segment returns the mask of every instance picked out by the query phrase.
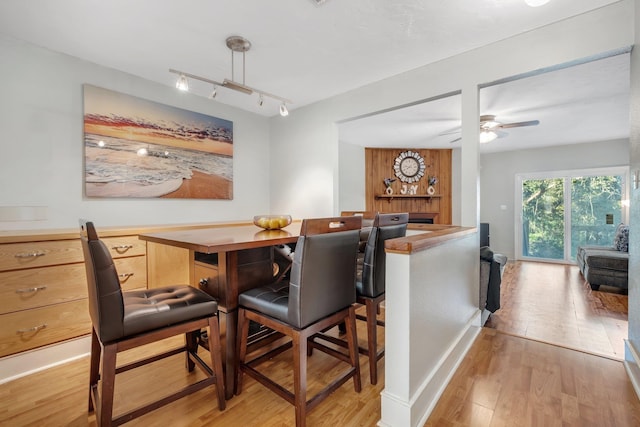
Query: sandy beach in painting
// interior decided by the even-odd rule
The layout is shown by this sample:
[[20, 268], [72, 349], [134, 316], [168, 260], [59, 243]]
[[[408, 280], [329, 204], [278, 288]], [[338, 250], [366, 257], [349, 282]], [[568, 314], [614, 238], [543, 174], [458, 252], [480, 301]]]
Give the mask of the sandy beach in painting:
[[160, 145], [136, 143], [90, 134], [85, 136], [85, 189], [87, 197], [170, 197], [227, 199], [232, 197], [232, 158], [210, 154], [204, 155], [196, 151], [177, 149]]
[[233, 137], [232, 122], [91, 86], [85, 85], [85, 111], [84, 120], [85, 142], [85, 192], [88, 197], [159, 197], [174, 198], [231, 199], [233, 184]]
[[190, 179], [183, 179], [180, 186], [176, 190], [161, 196], [164, 198], [205, 198], [201, 195], [206, 194], [213, 197], [206, 198], [228, 199], [232, 199], [232, 182], [216, 175], [210, 175], [195, 171]]

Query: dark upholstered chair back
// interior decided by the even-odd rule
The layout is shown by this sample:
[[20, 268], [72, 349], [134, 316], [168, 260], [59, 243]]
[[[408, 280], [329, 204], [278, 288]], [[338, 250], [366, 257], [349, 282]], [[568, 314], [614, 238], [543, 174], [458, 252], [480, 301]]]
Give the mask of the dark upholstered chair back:
[[406, 235], [408, 219], [408, 213], [396, 213], [382, 214], [376, 214], [365, 249], [361, 280], [358, 284], [358, 291], [362, 296], [375, 297], [385, 292], [386, 257], [384, 245], [385, 240], [402, 237]]
[[85, 261], [88, 289], [89, 311], [93, 326], [101, 341], [107, 342], [124, 337], [123, 321], [124, 317], [124, 301], [119, 279], [112, 257], [107, 247], [99, 238], [92, 222], [80, 220], [81, 234], [81, 240]]
[[303, 221], [294, 256], [289, 285], [288, 320], [291, 325], [300, 328], [305, 327], [316, 321], [355, 303], [356, 295], [355, 285], [356, 277], [356, 262], [361, 224], [362, 219], [358, 217], [339, 217], [335, 218], [308, 219]]

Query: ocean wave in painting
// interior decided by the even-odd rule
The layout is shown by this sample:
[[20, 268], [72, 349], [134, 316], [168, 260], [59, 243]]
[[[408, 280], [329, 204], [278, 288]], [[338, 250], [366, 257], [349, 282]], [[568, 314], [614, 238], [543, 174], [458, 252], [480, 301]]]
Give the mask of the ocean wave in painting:
[[[84, 117], [85, 125], [93, 125], [116, 130], [119, 129], [126, 129], [131, 132], [140, 133], [145, 133], [151, 137], [168, 138], [185, 141], [216, 141], [232, 143], [233, 139], [232, 130], [228, 121], [211, 117], [199, 115], [208, 120], [195, 120], [191, 123], [181, 123], [166, 119], [156, 118], [152, 119], [143, 117], [127, 117], [114, 114], [107, 114], [87, 113]], [[192, 116], [196, 116], [196, 113], [191, 113]]]
[[231, 181], [233, 157], [149, 143], [133, 141], [86, 133], [85, 138], [85, 182], [90, 183], [134, 183], [140, 185], [157, 185], [173, 180], [179, 180], [191, 178], [193, 170], [220, 176]]

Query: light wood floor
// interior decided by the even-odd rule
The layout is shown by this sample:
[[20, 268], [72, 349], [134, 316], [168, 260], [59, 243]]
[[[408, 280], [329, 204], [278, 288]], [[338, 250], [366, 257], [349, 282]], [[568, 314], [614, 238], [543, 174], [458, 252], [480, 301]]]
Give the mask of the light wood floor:
[[[515, 331], [484, 328], [450, 382], [425, 426], [640, 426], [640, 404], [620, 361], [545, 343], [553, 341], [548, 337], [532, 337], [541, 341], [515, 336]], [[88, 357], [0, 386], [0, 426], [95, 426], [95, 417], [87, 415]], [[224, 413], [217, 410], [212, 389], [203, 390], [151, 413], [129, 424], [135, 426], [294, 426], [294, 408], [246, 375], [243, 394], [230, 400]], [[384, 387], [384, 358], [378, 363], [382, 373], [377, 387], [369, 384], [367, 358], [360, 357], [363, 391], [355, 394], [352, 382], [347, 382], [308, 415], [308, 426], [375, 426], [380, 417], [380, 393]], [[121, 374], [116, 383], [116, 409], [121, 412], [164, 393], [166, 389], [194, 380], [198, 375], [186, 375], [182, 356], [175, 356], [144, 368]], [[508, 265], [505, 274], [503, 308], [493, 315], [493, 326], [498, 327], [521, 324], [515, 308], [510, 308], [508, 293], [519, 295], [519, 282], [536, 285], [529, 277], [566, 277], [567, 281], [582, 286], [570, 268], [549, 268], [537, 262]], [[314, 352], [309, 364], [309, 386], [312, 391], [324, 384], [324, 379], [345, 366], [320, 352]], [[276, 357], [268, 368], [276, 380], [290, 386], [290, 351]], [[575, 313], [585, 313], [585, 306], [598, 307], [598, 298], [606, 308], [613, 304], [602, 294], [591, 302], [575, 303]], [[536, 321], [542, 324], [552, 325], [560, 321], [557, 314], [550, 314]], [[535, 293], [536, 300], [553, 301], [551, 290]], [[358, 322], [360, 341], [365, 335], [362, 322]], [[134, 350], [121, 361], [135, 357]], [[565, 298], [566, 290], [554, 298]], [[567, 305], [551, 304], [559, 310]], [[526, 321], [533, 324], [536, 320], [530, 318]], [[546, 280], [538, 280], [538, 286]]]
[[506, 264], [501, 287], [501, 309], [492, 314], [485, 326], [520, 336], [622, 360], [624, 359], [624, 341], [627, 337], [628, 325], [628, 297], [617, 288], [601, 286], [600, 291], [592, 291], [575, 265], [569, 265], [519, 261]]

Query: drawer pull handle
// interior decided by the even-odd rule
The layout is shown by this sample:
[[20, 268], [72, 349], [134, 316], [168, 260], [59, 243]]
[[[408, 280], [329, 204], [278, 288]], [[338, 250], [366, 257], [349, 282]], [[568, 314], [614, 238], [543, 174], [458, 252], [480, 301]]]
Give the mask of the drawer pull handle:
[[129, 278], [135, 274], [133, 273], [121, 273], [123, 274], [118, 274], [119, 277], [125, 281]]
[[111, 249], [118, 251], [121, 250], [125, 250], [132, 249], [133, 247], [133, 245], [127, 245], [121, 244], [123, 245], [117, 245], [112, 247]]
[[39, 251], [32, 251], [34, 252], [21, 253], [15, 254], [15, 257], [18, 258], [29, 258], [43, 256], [45, 255], [45, 252]]
[[15, 292], [19, 294], [25, 293], [29, 293], [36, 292], [47, 289], [47, 286], [37, 286], [39, 287], [26, 288], [20, 289], [16, 289], [16, 291]]
[[23, 334], [22, 333], [36, 332], [43, 329], [47, 327], [47, 324], [43, 324], [29, 328], [20, 329], [16, 332]]

